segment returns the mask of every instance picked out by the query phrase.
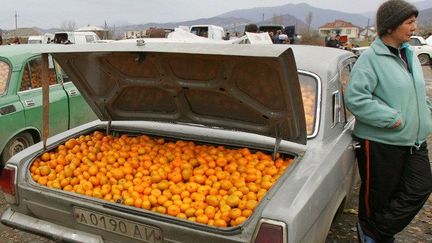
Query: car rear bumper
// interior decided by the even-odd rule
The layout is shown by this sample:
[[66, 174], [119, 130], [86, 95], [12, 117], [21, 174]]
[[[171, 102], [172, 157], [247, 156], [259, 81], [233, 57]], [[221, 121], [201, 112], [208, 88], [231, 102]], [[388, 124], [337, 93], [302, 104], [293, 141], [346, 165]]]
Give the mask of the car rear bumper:
[[97, 235], [91, 234], [81, 231], [68, 228], [29, 216], [14, 211], [9, 208], [1, 215], [1, 221], [3, 224], [29, 232], [47, 237], [56, 241], [76, 242], [97, 243], [103, 243], [104, 241], [101, 237]]

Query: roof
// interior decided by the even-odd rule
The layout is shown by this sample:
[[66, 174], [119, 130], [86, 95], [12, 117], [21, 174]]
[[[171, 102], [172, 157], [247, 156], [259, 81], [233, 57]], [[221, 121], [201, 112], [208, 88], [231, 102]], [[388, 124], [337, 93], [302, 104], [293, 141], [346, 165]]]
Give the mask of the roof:
[[83, 27], [76, 30], [74, 30], [78, 32], [85, 31], [106, 31], [106, 30], [100, 27], [92, 25], [88, 25], [88, 26]]
[[348, 51], [336, 48], [332, 48], [320, 46], [300, 45], [290, 45], [294, 53], [297, 67], [298, 70], [312, 71], [313, 72], [324, 80], [328, 80], [336, 75], [337, 67], [340, 63], [340, 61], [349, 57], [353, 57], [353, 53]]
[[7, 39], [15, 37], [27, 37], [33, 35], [39, 35], [43, 34], [39, 31], [33, 28], [19, 28], [15, 31], [16, 30], [6, 32], [5, 30], [4, 33], [4, 38]]
[[354, 26], [351, 22], [347, 22], [342, 20], [335, 20], [334, 22], [330, 22], [323, 25], [324, 26], [319, 27], [320, 29], [323, 28], [333, 29], [338, 28], [349, 28], [356, 27], [358, 26]]
[[14, 70], [17, 68], [19, 69], [24, 61], [30, 58], [31, 57], [39, 54], [41, 45], [37, 44], [27, 45], [29, 44], [20, 44], [16, 45], [4, 45], [0, 47], [0, 59], [6, 58], [7, 59], [11, 62]]

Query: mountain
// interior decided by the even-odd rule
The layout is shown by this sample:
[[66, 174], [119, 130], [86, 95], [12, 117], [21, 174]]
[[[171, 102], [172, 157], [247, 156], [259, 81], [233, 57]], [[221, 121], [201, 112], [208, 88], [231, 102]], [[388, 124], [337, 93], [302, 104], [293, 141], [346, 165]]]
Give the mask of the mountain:
[[423, 0], [425, 1], [421, 1], [413, 3], [421, 12], [421, 10], [425, 10], [431, 8], [432, 8], [432, 1], [428, 0]]
[[[275, 16], [275, 19], [277, 19], [277, 23], [286, 26], [294, 26], [296, 27], [296, 31], [298, 31], [306, 28], [307, 25], [301, 20], [289, 14], [285, 14], [283, 15], [279, 15]], [[257, 22], [256, 23], [258, 26], [263, 25], [275, 24], [273, 16], [272, 18], [269, 18], [263, 21]]]
[[428, 8], [428, 9], [423, 10], [419, 12], [418, 21], [419, 25], [432, 27], [432, 8]]
[[141, 25], [131, 25], [126, 27], [132, 29], [137, 27], [145, 29], [152, 27], [161, 28], [173, 28], [181, 26], [188, 26], [202, 24], [207, 24], [218, 25], [225, 28], [226, 29], [231, 29], [235, 28], [239, 26], [243, 26], [251, 21], [249, 20], [244, 18], [234, 17], [220, 18], [222, 17], [215, 17], [211, 18], [202, 18], [194, 20], [179, 22], [157, 23], [149, 23]]
[[293, 16], [300, 20], [305, 21], [305, 17], [310, 13], [312, 13], [312, 18], [311, 27], [315, 29], [323, 25], [328, 22], [332, 22], [337, 19], [341, 19], [345, 21], [350, 22], [357, 26], [362, 27], [367, 26], [368, 18], [360, 14], [356, 14], [348, 13], [343, 12], [334, 10], [324, 9], [314, 7], [305, 3], [300, 3], [298, 4], [287, 4], [279, 6], [273, 7], [264, 7], [248, 9], [237, 10], [231, 11], [221, 15], [216, 16], [219, 17], [234, 17], [234, 16], [242, 18], [249, 19], [252, 21], [257, 22], [261, 21], [263, 15], [267, 17], [278, 15], [283, 15], [288, 14]]
[[[424, 0], [426, 1], [422, 1], [413, 3], [413, 4], [419, 11], [419, 18], [422, 17], [422, 10], [426, 10], [427, 9], [432, 8], [432, 1], [428, 0]], [[370, 19], [370, 23], [374, 25], [375, 24], [376, 12], [377, 11], [372, 11], [368, 12], [360, 13], [364, 16]], [[430, 12], [429, 15], [430, 17]], [[427, 16], [426, 14], [425, 16]]]

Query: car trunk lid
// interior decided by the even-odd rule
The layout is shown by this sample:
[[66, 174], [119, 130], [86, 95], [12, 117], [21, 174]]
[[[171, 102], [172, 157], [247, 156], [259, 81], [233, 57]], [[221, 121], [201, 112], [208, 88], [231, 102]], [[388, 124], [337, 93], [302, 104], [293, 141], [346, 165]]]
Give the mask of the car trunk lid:
[[52, 54], [73, 81], [99, 118], [104, 121], [141, 120], [192, 124], [248, 132], [273, 137], [278, 141], [285, 140], [306, 145], [306, 125], [299, 82], [293, 52], [288, 46], [264, 45], [266, 46], [175, 43], [152, 43], [138, 42], [123, 44], [97, 44], [45, 47], [44, 52]]

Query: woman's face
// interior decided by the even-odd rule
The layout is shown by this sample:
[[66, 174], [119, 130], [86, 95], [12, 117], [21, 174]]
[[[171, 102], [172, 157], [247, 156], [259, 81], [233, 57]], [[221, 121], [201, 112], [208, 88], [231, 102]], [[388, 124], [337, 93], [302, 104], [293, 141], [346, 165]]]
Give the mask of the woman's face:
[[406, 20], [400, 25], [395, 29], [390, 32], [388, 36], [396, 43], [401, 44], [405, 42], [409, 42], [411, 37], [414, 33], [416, 31], [417, 25], [416, 17], [412, 16]]

